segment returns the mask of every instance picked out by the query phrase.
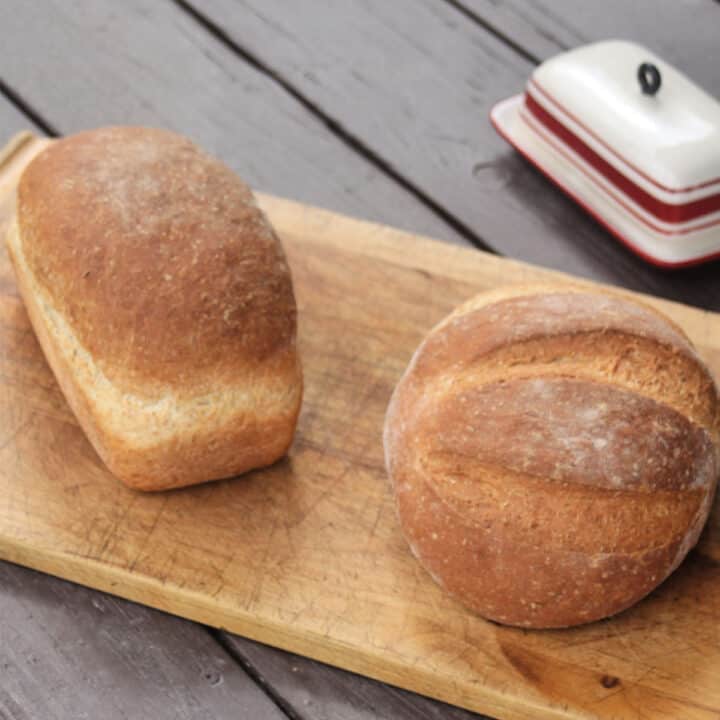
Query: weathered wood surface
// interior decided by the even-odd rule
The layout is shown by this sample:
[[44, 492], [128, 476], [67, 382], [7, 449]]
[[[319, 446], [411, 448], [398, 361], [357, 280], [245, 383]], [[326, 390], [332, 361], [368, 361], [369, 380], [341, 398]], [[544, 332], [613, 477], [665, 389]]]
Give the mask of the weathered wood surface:
[[298, 720], [451, 720], [482, 720], [476, 714], [344, 671], [329, 665], [276, 649], [229, 634], [225, 634], [224, 641], [243, 662], [253, 667], [275, 694], [291, 706]]
[[[718, 264], [674, 273], [670, 282], [666, 272], [651, 267], [630, 253], [498, 138], [486, 118], [493, 103], [520, 91], [533, 67], [531, 62], [449, 3], [432, 0], [338, 0], [323, 7], [322, 18], [309, 11], [307, 2], [288, 3], [281, 0], [204, 0], [193, 5], [228, 33], [243, 48], [252, 53], [346, 130], [389, 163], [494, 249], [509, 256], [706, 307], [720, 309], [720, 285], [716, 281]], [[686, 44], [698, 68], [708, 63], [707, 74], [712, 74], [711, 59], [717, 52], [716, 35], [709, 29], [696, 31], [681, 2], [662, 4], [667, 28], [679, 28], [677, 44]], [[577, 23], [592, 3], [567, 1], [564, 8], [576, 7]], [[712, 15], [720, 24], [720, 5], [706, 0], [706, 23]], [[605, 3], [595, 3], [588, 20], [605, 12]], [[647, 35], [658, 23], [648, 11]]]
[[26, 115], [25, 115], [8, 100], [0, 94], [0, 147], [6, 143], [11, 137], [20, 132], [28, 130], [40, 131]]
[[714, 96], [720, 97], [720, 74], [716, 71], [720, 60], [720, 46], [718, 42], [718, 24], [720, 20], [720, 4], [715, 0], [679, 0], [675, 2], [658, 2], [654, 0], [606, 0], [600, 3], [589, 0], [505, 0], [500, 3], [489, 0], [457, 0], [458, 4], [470, 11], [481, 21], [508, 39], [536, 60], [544, 60], [560, 52], [586, 43], [608, 39], [627, 39], [644, 45], [682, 70]]
[[157, 720], [204, 720], [232, 718], [282, 720], [285, 716], [238, 664], [219, 646], [202, 626], [76, 585], [6, 563], [0, 563], [0, 717], [4, 720], [64, 720], [81, 718], [111, 720], [150, 718]]
[[[259, 200], [283, 240], [293, 272], [300, 313], [300, 346], [306, 378], [306, 396], [295, 444], [286, 461], [237, 479], [165, 494], [143, 495], [128, 490], [107, 473], [68, 412], [31, 333], [16, 294], [7, 260], [0, 264], [2, 368], [0, 390], [8, 400], [0, 409], [0, 554], [5, 558], [463, 706], [509, 718], [643, 717], [647, 708], [667, 717], [710, 718], [720, 713], [720, 519], [716, 511], [700, 545], [685, 566], [647, 600], [612, 620], [569, 631], [527, 633], [486, 622], [451, 601], [418, 566], [400, 536], [384, 470], [381, 429], [389, 394], [422, 335], [457, 303], [484, 288], [556, 277], [545, 271], [469, 249], [457, 248], [263, 195]], [[645, 297], [671, 315], [686, 330], [714, 371], [720, 370], [720, 315]]]
[[257, 189], [460, 243], [457, 233], [367, 159], [331, 134], [323, 123], [271, 79], [246, 63], [169, 0], [126, 0], [121, 5], [112, 1], [48, 0], [42, 3], [0, 2], [0, 65], [2, 76], [36, 111], [49, 118], [62, 134], [105, 124], [142, 124], [159, 125], [185, 133], [227, 163]]

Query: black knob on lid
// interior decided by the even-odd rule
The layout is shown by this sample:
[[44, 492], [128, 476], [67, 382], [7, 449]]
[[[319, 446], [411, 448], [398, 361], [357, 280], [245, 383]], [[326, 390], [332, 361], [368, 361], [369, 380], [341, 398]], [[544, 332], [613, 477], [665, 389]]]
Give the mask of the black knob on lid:
[[657, 67], [653, 63], [645, 62], [638, 67], [637, 75], [643, 93], [652, 96], [656, 94], [661, 86], [662, 81], [660, 73]]

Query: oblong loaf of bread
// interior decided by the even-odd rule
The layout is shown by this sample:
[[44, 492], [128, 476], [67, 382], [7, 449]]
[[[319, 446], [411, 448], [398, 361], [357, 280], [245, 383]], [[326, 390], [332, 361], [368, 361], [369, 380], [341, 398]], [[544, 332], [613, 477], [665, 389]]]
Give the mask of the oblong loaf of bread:
[[181, 136], [162, 130], [133, 127], [117, 127], [84, 132], [55, 142], [32, 161], [20, 179], [16, 217], [6, 238], [21, 293], [38, 339], [68, 401], [98, 454], [117, 477], [134, 488], [149, 490], [171, 488], [229, 476], [272, 463], [286, 453], [294, 434], [302, 396], [302, 376], [296, 349], [296, 308], [290, 272], [280, 243], [247, 187], [232, 171]]
[[460, 307], [428, 335], [396, 388], [387, 413], [384, 438], [388, 471], [394, 486], [402, 528], [414, 554], [442, 587], [481, 615], [503, 623], [529, 627], [561, 627], [584, 623], [620, 612], [647, 594], [673, 571], [696, 542], [708, 515], [718, 477], [718, 392], [711, 375], [682, 331], [655, 310], [617, 295], [567, 286], [517, 288], [481, 295]]

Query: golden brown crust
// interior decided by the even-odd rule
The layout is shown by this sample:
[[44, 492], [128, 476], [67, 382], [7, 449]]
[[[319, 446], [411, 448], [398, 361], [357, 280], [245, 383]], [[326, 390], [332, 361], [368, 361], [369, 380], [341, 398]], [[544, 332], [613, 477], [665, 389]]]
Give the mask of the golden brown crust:
[[[452, 453], [458, 463], [481, 460], [487, 464], [539, 477], [561, 484], [585, 485], [606, 489], [622, 489], [650, 493], [657, 490], [685, 490], [693, 486], [707, 487], [713, 479], [712, 443], [709, 433], [669, 407], [637, 394], [581, 378], [559, 377], [528, 377], [497, 381], [477, 387], [452, 388], [445, 394], [435, 396], [433, 410], [416, 417], [406, 431], [422, 444], [421, 453], [426, 457], [438, 453]], [[518, 451], [519, 439], [523, 449]]]
[[567, 292], [558, 291], [539, 294], [530, 292], [517, 297], [508, 297], [484, 306], [456, 314], [441, 326], [442, 332], [433, 333], [428, 339], [423, 358], [426, 373], [437, 372], [451, 363], [455, 367], [459, 364], [466, 365], [501, 347], [561, 334], [566, 335], [615, 332], [641, 338], [649, 338], [656, 342], [695, 359], [697, 355], [685, 335], [657, 313], [644, 306], [613, 295], [575, 291]]
[[225, 167], [205, 155], [185, 139], [163, 131], [138, 128], [114, 128], [79, 134], [58, 142], [33, 160], [20, 181], [18, 214], [8, 233], [8, 246], [22, 294], [40, 343], [65, 395], [94, 447], [113, 473], [133, 488], [159, 490], [232, 475], [274, 462], [286, 452], [292, 440], [302, 397], [302, 376], [295, 345], [296, 311], [290, 276], [281, 245], [244, 184]]
[[618, 612], [644, 596], [673, 570], [696, 541], [708, 513], [718, 474], [717, 422], [718, 394], [712, 379], [684, 334], [653, 311], [616, 295], [559, 286], [479, 296], [459, 308], [428, 335], [396, 389], [385, 422], [385, 451], [403, 529], [414, 553], [442, 586], [479, 613], [501, 622], [534, 627], [556, 627], [582, 623]]
[[115, 127], [85, 132], [59, 140], [35, 158], [22, 175], [18, 192], [18, 219], [26, 261], [37, 282], [47, 291], [56, 310], [69, 320], [77, 336], [108, 378], [126, 388], [148, 393], [148, 381], [201, 383], [210, 372], [210, 383], [231, 382], [244, 367], [252, 370], [293, 342], [296, 325], [296, 311], [290, 275], [280, 243], [243, 182], [232, 171], [181, 136], [162, 130], [133, 127]]
[[[616, 295], [575, 291], [538, 293], [527, 288], [519, 297], [504, 297], [489, 304], [475, 307], [478, 300], [469, 301], [429, 335], [416, 359], [415, 378], [427, 383], [450, 371], [456, 381], [464, 372], [476, 379], [478, 372], [487, 374], [499, 367], [504, 377], [543, 365], [543, 375], [559, 372], [607, 380], [662, 400], [683, 411], [712, 432], [718, 410], [718, 395], [712, 379], [683, 332], [654, 310]], [[686, 381], [678, 384], [678, 377]]]
[[[697, 540], [702, 523], [696, 519], [687, 535], [670, 537], [666, 543], [652, 546], [644, 552], [626, 553], [619, 551], [607, 553], [549, 549], [543, 545], [543, 536], [537, 532], [524, 535], [513, 527], [511, 517], [505, 524], [495, 511], [486, 529], [466, 524], [461, 516], [449, 512], [445, 503], [434, 495], [433, 490], [422, 485], [412, 485], [397, 498], [406, 536], [415, 555], [438, 583], [463, 603], [488, 618], [507, 624], [536, 628], [564, 627], [593, 621], [621, 611], [638, 601], [660, 583], [675, 567]], [[706, 516], [706, 510], [695, 513], [695, 518]], [[600, 506], [596, 513], [611, 511]], [[401, 481], [405, 474], [400, 473], [396, 482]], [[597, 506], [603, 500], [596, 498], [594, 502]]]

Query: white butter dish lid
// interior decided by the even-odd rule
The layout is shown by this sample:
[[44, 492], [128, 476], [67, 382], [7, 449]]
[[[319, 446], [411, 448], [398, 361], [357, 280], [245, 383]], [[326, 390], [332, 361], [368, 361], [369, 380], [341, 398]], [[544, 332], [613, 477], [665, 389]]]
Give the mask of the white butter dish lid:
[[492, 123], [505, 138], [636, 252], [656, 264], [675, 266], [697, 263], [720, 253], [720, 103], [692, 82], [689, 78], [642, 46], [624, 41], [607, 41], [581, 47], [557, 56], [539, 66], [528, 81], [525, 93], [498, 104], [491, 113]]
[[[720, 190], [720, 104], [683, 74], [642, 46], [623, 41], [607, 41], [582, 47], [555, 57], [539, 66], [532, 75], [528, 90], [532, 97], [608, 161], [635, 179], [647, 179], [658, 188], [680, 193], [695, 189], [704, 190], [703, 195]], [[639, 67], [647, 65], [657, 68], [660, 84], [653, 92], [644, 92], [638, 76]]]

